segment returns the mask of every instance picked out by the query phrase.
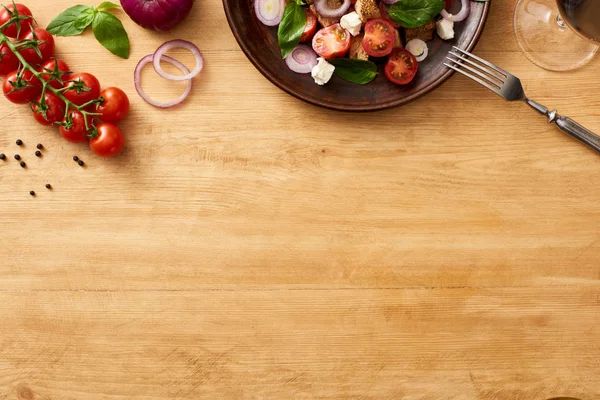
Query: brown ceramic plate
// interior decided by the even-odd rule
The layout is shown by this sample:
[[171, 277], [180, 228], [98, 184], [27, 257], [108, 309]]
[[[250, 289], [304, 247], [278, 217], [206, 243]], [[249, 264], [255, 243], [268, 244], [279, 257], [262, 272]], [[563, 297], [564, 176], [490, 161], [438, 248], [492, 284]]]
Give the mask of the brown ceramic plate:
[[[376, 79], [365, 85], [361, 85], [349, 83], [334, 75], [328, 84], [321, 86], [317, 85], [309, 74], [299, 74], [292, 72], [281, 58], [277, 37], [277, 27], [266, 27], [256, 18], [252, 0], [223, 0], [226, 16], [231, 29], [237, 41], [248, 58], [262, 74], [274, 84], [291, 95], [315, 105], [337, 110], [350, 111], [366, 111], [379, 110], [405, 104], [433, 90], [449, 78], [454, 72], [443, 65], [444, 60], [453, 45], [469, 51], [474, 48], [483, 30], [489, 9], [490, 3], [472, 2], [470, 15], [465, 21], [455, 24], [455, 40], [443, 41], [436, 34], [434, 40], [429, 43], [429, 57], [420, 63], [417, 77], [407, 86], [397, 86], [391, 83], [385, 78], [382, 65], [378, 66], [380, 72]], [[461, 1], [455, 0], [451, 12], [457, 12], [461, 5]]]

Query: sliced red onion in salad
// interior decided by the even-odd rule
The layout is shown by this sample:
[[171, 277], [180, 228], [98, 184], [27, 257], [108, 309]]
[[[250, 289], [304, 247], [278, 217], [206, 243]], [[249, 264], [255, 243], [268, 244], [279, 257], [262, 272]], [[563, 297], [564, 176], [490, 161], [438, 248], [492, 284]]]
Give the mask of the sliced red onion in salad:
[[461, 0], [461, 10], [456, 14], [451, 14], [447, 11], [443, 9], [441, 13], [442, 17], [448, 20], [455, 22], [460, 22], [466, 19], [468, 16], [470, 12], [470, 0]]
[[286, 63], [291, 70], [297, 73], [304, 74], [312, 72], [313, 67], [317, 65], [317, 56], [313, 49], [305, 45], [297, 45], [292, 51], [285, 59]]
[[[192, 85], [192, 80], [188, 78], [186, 88], [180, 97], [175, 100], [167, 102], [161, 102], [151, 99], [143, 90], [141, 86], [141, 72], [144, 66], [153, 62], [157, 58], [155, 54], [149, 54], [141, 59], [134, 71], [134, 80], [135, 88], [140, 97], [148, 103], [159, 108], [167, 108], [172, 107], [181, 103], [187, 98], [191, 91]], [[190, 74], [190, 70], [178, 61], [164, 54], [161, 59], [172, 64], [180, 70], [184, 74]]]
[[340, 7], [334, 9], [334, 8], [329, 7], [327, 0], [315, 0], [314, 3], [316, 10], [322, 17], [331, 18], [335, 18], [342, 17], [347, 11], [351, 5], [351, 0], [344, 0]]
[[418, 62], [422, 62], [427, 58], [428, 54], [428, 48], [427, 43], [420, 39], [413, 39], [407, 43], [405, 47], [409, 52], [413, 54]]
[[277, 26], [281, 22], [283, 15], [285, 7], [285, 0], [254, 0], [254, 6], [257, 17], [264, 25], [269, 26]]
[[[203, 68], [204, 60], [197, 46], [188, 41], [182, 40], [172, 40], [167, 42], [166, 42], [158, 48], [154, 54], [153, 65], [156, 72], [162, 77], [168, 80], [179, 81], [183, 81], [191, 79], [197, 76]], [[176, 48], [183, 48], [189, 50], [193, 55], [196, 62], [196, 66], [194, 70], [183, 75], [173, 75], [165, 72], [161, 66], [161, 61], [166, 52]]]
[[384, 3], [390, 5], [395, 3], [400, 0], [382, 0], [383, 2]]

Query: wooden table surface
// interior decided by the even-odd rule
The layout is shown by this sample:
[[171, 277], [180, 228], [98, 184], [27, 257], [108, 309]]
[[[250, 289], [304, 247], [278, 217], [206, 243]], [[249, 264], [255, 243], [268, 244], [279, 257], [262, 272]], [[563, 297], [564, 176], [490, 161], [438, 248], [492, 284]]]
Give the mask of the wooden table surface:
[[[98, 159], [84, 146], [64, 142], [55, 129], [37, 126], [26, 108], [0, 101], [0, 151], [10, 156], [0, 167], [0, 400], [292, 399], [541, 400], [560, 395], [592, 400], [600, 395], [600, 156], [556, 130], [523, 104], [508, 104], [461, 76], [454, 76], [438, 90], [405, 107], [370, 114], [350, 114], [318, 109], [288, 96], [264, 79], [243, 55], [228, 28], [220, 0], [197, 1], [190, 19], [169, 34], [143, 31], [120, 12], [133, 44], [129, 61], [110, 56], [90, 35], [57, 39], [57, 52], [76, 70], [94, 72], [105, 86], [120, 86], [130, 95], [133, 110], [123, 127], [129, 141], [125, 153], [115, 160]], [[491, 15], [476, 52], [520, 76], [530, 96], [600, 132], [600, 57], [579, 72], [551, 73], [534, 66], [520, 53], [512, 33], [513, 0], [493, 0]], [[169, 38], [190, 38], [202, 49], [207, 63], [188, 101], [180, 108], [162, 112], [147, 105], [135, 94], [132, 76], [136, 61]], [[61, 10], [76, 3], [71, 0], [31, 0], [27, 2], [43, 27]], [[146, 68], [144, 86], [157, 98], [176, 97], [181, 87], [163, 82]], [[30, 165], [25, 171], [11, 158], [17, 150]], [[47, 147], [42, 160], [32, 156], [38, 141]], [[76, 154], [88, 164], [82, 169], [70, 159]], [[26, 143], [23, 149], [15, 146], [18, 137]]]

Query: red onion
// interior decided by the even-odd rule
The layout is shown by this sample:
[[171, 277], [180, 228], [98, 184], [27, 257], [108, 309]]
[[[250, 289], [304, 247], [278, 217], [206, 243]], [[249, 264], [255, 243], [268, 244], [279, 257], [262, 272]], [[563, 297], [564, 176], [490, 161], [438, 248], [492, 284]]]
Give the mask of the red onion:
[[264, 25], [271, 26], [277, 26], [281, 21], [284, 13], [285, 5], [285, 0], [255, 0], [254, 3], [255, 12], [257, 17]]
[[441, 14], [443, 18], [455, 22], [460, 22], [467, 18], [470, 12], [470, 0], [461, 0], [462, 4], [461, 9], [457, 14], [453, 15], [452, 15], [445, 10], [442, 10]]
[[[192, 85], [192, 81], [190, 78], [187, 82], [187, 86], [183, 94], [176, 100], [168, 102], [159, 102], [152, 99], [144, 92], [141, 86], [141, 72], [144, 66], [153, 62], [155, 58], [155, 54], [150, 54], [141, 59], [135, 69], [134, 76], [134, 80], [135, 88], [139, 95], [148, 103], [156, 107], [163, 108], [168, 108], [182, 103], [188, 96], [191, 91]], [[183, 74], [189, 74], [191, 71], [178, 61], [170, 57], [163, 55], [162, 60], [170, 63], [182, 71]]]
[[344, 0], [342, 4], [339, 8], [335, 9], [330, 8], [327, 0], [315, 0], [314, 4], [317, 11], [322, 17], [331, 18], [337, 18], [343, 16], [350, 7], [351, 3], [351, 0]]
[[310, 73], [315, 65], [318, 63], [316, 54], [313, 49], [305, 45], [297, 45], [292, 51], [285, 59], [285, 61], [289, 68], [293, 71], [301, 74]]
[[[182, 81], [192, 79], [200, 73], [204, 64], [203, 58], [198, 48], [190, 42], [183, 40], [173, 40], [165, 43], [158, 48], [154, 54], [153, 65], [157, 73], [162, 77], [169, 80], [178, 81]], [[181, 76], [169, 74], [164, 71], [160, 63], [165, 53], [173, 48], [184, 48], [190, 51], [194, 55], [196, 62], [196, 67], [191, 73]]]
[[399, 0], [382, 0], [383, 2], [384, 3], [390, 5], [395, 3]]
[[148, 29], [162, 31], [170, 30], [177, 25], [188, 16], [192, 7], [194, 0], [120, 0], [123, 9], [134, 22], [143, 27]]

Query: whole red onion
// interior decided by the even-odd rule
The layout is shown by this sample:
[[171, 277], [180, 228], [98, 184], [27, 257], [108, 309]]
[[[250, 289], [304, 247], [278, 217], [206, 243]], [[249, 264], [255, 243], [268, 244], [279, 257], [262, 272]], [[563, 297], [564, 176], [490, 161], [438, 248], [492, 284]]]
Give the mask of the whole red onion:
[[170, 30], [187, 17], [192, 7], [194, 0], [120, 0], [123, 9], [134, 22], [143, 27], [148, 29], [162, 31]]

